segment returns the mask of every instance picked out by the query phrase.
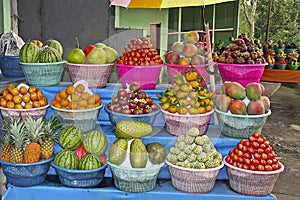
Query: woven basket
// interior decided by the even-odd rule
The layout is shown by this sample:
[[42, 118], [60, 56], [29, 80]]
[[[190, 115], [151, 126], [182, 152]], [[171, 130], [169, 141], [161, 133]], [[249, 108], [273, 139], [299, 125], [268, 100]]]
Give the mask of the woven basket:
[[179, 135], [185, 135], [188, 131], [189, 129], [193, 127], [197, 127], [198, 128], [200, 133], [198, 134], [200, 135], [204, 134], [206, 132], [208, 123], [210, 120], [211, 115], [213, 114], [214, 110], [211, 111], [204, 114], [190, 115], [191, 114], [182, 115], [175, 113], [171, 113], [167, 111], [166, 111], [161, 108], [161, 111], [163, 115], [164, 120], [166, 124], [167, 130], [170, 134], [178, 136]]
[[85, 80], [88, 82], [88, 86], [91, 88], [101, 88], [106, 87], [106, 85], [108, 81], [109, 76], [110, 76], [113, 65], [113, 63], [105, 64], [81, 64], [67, 63], [71, 77], [73, 83], [74, 83], [80, 80]]
[[34, 119], [37, 119], [41, 117], [45, 117], [47, 110], [48, 106], [49, 108], [49, 103], [48, 105], [42, 107], [29, 109], [12, 109], [8, 108], [0, 107], [2, 118], [9, 121], [11, 117], [14, 119], [16, 119], [20, 117], [24, 120], [27, 119], [28, 116], [30, 116]]
[[61, 80], [64, 69], [64, 68], [66, 61], [60, 61], [62, 62], [46, 63], [27, 63], [19, 62], [22, 66], [23, 71], [25, 75], [26, 80], [29, 85], [40, 86], [51, 86], [59, 84]]
[[23, 72], [22, 67], [19, 62], [20, 62], [20, 60], [19, 56], [0, 56], [0, 68], [3, 75], [3, 76], [8, 77], [23, 77], [25, 76]]
[[270, 109], [266, 114], [258, 115], [235, 115], [230, 113], [226, 113], [218, 110], [219, 109], [215, 109], [222, 133], [227, 136], [229, 137], [238, 138], [247, 138], [253, 134], [253, 132], [261, 132], [262, 128], [266, 121], [268, 116], [272, 113]]
[[110, 167], [113, 175], [114, 181], [115, 186], [120, 190], [128, 192], [145, 192], [150, 191], [154, 189], [156, 185], [156, 181], [159, 173], [161, 169], [164, 165], [164, 162], [160, 164], [147, 168], [129, 168], [116, 165], [109, 162], [107, 163]]
[[274, 186], [280, 173], [284, 171], [284, 166], [281, 162], [281, 168], [275, 171], [254, 171], [242, 169], [235, 167], [231, 165], [225, 161], [226, 156], [224, 159], [224, 164], [226, 165], [227, 169], [227, 175], [228, 173], [230, 187], [235, 191], [239, 193], [244, 195], [255, 196], [263, 196], [267, 195], [271, 193]]
[[223, 168], [224, 164], [223, 161], [221, 165], [215, 168], [207, 169], [193, 169], [181, 167], [172, 164], [167, 161], [165, 162], [168, 166], [170, 173], [173, 186], [178, 190], [182, 192], [191, 193], [207, 193], [213, 189], [217, 177], [221, 168]]
[[69, 110], [57, 108], [52, 105], [51, 106], [57, 114], [57, 115], [61, 122], [63, 126], [64, 127], [73, 125], [79, 128], [84, 132], [87, 132], [92, 130], [95, 128], [100, 110], [102, 108], [102, 104], [98, 107], [90, 109], [82, 110]]

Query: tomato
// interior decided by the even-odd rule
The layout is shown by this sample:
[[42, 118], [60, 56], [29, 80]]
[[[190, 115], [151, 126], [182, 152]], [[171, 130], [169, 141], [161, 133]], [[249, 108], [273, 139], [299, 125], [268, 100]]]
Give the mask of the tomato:
[[264, 160], [267, 160], [268, 159], [268, 155], [266, 153], [262, 153], [264, 154], [261, 154], [261, 158]]
[[273, 164], [277, 164], [278, 162], [278, 158], [273, 158], [272, 160]]
[[249, 168], [250, 170], [255, 171], [257, 170], [256, 166], [252, 165], [250, 165]]
[[264, 153], [264, 150], [260, 148], [257, 150], [257, 153], [262, 154]]
[[254, 154], [255, 152], [256, 151], [252, 148], [248, 148], [248, 152], [251, 154]]
[[243, 164], [244, 164], [244, 159], [242, 157], [238, 157], [237, 160], [238, 163]]
[[233, 151], [235, 153], [233, 154], [238, 154], [238, 148], [236, 146]]
[[268, 159], [273, 159], [274, 158], [274, 154], [272, 153], [268, 153], [267, 155]]
[[248, 150], [249, 149], [245, 146], [243, 146], [242, 150], [245, 154]]
[[255, 132], [254, 134], [253, 132], [253, 135], [257, 140], [260, 136], [261, 138], [261, 133], [259, 132]]
[[261, 155], [258, 153], [254, 153], [254, 158], [258, 160], [261, 160]]
[[238, 157], [236, 154], [232, 157], [233, 162], [234, 161], [237, 161]]
[[260, 164], [264, 166], [267, 164], [267, 161], [262, 159], [261, 161], [260, 159]]
[[249, 166], [245, 164], [243, 164], [242, 167], [242, 169], [249, 170]]
[[264, 143], [264, 142], [263, 138], [259, 137], [258, 139], [257, 137], [257, 142], [260, 144]]
[[272, 152], [272, 149], [270, 147], [266, 147], [268, 148], [265, 148], [265, 153], [267, 153], [267, 154]]
[[251, 159], [251, 154], [247, 153], [245, 153], [244, 152], [243, 157], [247, 159]]
[[251, 164], [255, 166], [259, 165], [259, 160], [255, 159], [254, 159], [252, 161], [251, 159]]
[[246, 158], [245, 160], [244, 158], [244, 163], [249, 166], [250, 164], [251, 166], [251, 160]]
[[259, 171], [264, 171], [265, 170], [264, 167], [265, 166], [259, 165], [257, 167], [258, 172]]
[[267, 162], [268, 165], [272, 165], [273, 163], [274, 162], [270, 159], [268, 159]]
[[227, 156], [225, 159], [226, 162], [229, 163], [230, 163], [231, 159], [231, 156]]
[[259, 147], [259, 143], [258, 142], [254, 142], [253, 141], [252, 146], [254, 149], [258, 149]]
[[125, 109], [121, 111], [123, 112], [121, 113], [126, 114], [130, 114], [128, 115], [132, 114], [132, 110], [130, 109]]
[[243, 155], [243, 151], [239, 150], [237, 156], [242, 157]]
[[265, 167], [265, 171], [272, 171], [273, 169], [271, 165], [266, 165]]
[[234, 167], [237, 167], [237, 162], [235, 161], [233, 161], [232, 164]]
[[83, 51], [86, 57], [87, 55], [88, 57], [88, 55], [90, 52], [91, 51], [97, 47], [94, 45], [89, 45], [85, 47]]
[[255, 140], [257, 139], [253, 136], [249, 136], [248, 140], [251, 142], [257, 141]]
[[280, 168], [278, 164], [274, 164], [273, 163], [272, 168], [274, 171], [280, 169]]
[[260, 148], [265, 149], [266, 147], [267, 146], [263, 143], [261, 143], [260, 146]]
[[250, 141], [246, 141], [244, 145], [245, 145], [248, 149], [251, 145]]
[[264, 141], [264, 143], [268, 148], [270, 146], [270, 142], [268, 141]]

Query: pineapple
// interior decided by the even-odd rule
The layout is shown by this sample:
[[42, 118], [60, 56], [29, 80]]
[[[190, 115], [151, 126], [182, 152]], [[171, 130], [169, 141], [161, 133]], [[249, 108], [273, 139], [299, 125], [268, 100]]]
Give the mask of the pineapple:
[[54, 144], [57, 139], [58, 134], [58, 130], [61, 128], [62, 124], [58, 123], [59, 121], [59, 120], [56, 113], [55, 113], [50, 120], [45, 122], [44, 131], [44, 133], [41, 144], [41, 155], [43, 159], [48, 159], [52, 157], [54, 150]]
[[24, 154], [24, 162], [27, 163], [33, 162], [37, 162], [40, 160], [41, 152], [41, 147], [40, 143], [44, 133], [44, 121], [42, 117], [41, 117], [37, 119], [33, 119], [33, 118], [29, 116], [26, 120], [25, 123], [26, 128], [27, 128], [29, 140], [30, 142], [26, 146]]
[[4, 143], [0, 149], [0, 159], [4, 161], [9, 162], [10, 160], [10, 153], [12, 145], [11, 144], [11, 132], [15, 132], [14, 124], [12, 123], [7, 122], [9, 121], [4, 121]]
[[27, 142], [28, 142], [27, 135], [27, 131], [24, 122], [21, 121], [21, 118], [16, 119], [18, 120], [12, 120], [11, 122], [11, 126], [9, 130], [11, 134], [11, 144], [14, 146], [11, 148], [10, 155], [10, 162], [17, 163], [21, 163], [23, 162], [24, 152], [24, 147]]

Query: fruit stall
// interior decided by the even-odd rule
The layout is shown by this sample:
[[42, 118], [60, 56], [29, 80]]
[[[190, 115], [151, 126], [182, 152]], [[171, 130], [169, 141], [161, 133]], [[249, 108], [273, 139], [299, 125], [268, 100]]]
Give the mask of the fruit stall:
[[[7, 189], [2, 199], [70, 199], [97, 198], [107, 199], [168, 198], [171, 194], [173, 199], [277, 199], [271, 193], [279, 175], [285, 169], [272, 148], [272, 142], [267, 139], [261, 131], [271, 111], [269, 98], [264, 95], [264, 87], [260, 82], [261, 73], [265, 66], [264, 58], [260, 54], [260, 49], [245, 35], [240, 35], [227, 49], [237, 49], [245, 43], [252, 46], [251, 52], [244, 50], [248, 56], [248, 63], [239, 58], [239, 63], [222, 63], [229, 52], [222, 54], [218, 62], [218, 66], [224, 67], [225, 71], [234, 71], [221, 73], [223, 83], [211, 87], [210, 76], [205, 66], [206, 46], [200, 41], [197, 31], [189, 31], [181, 42], [176, 42], [165, 56], [166, 64], [146, 37], [131, 40], [120, 55], [112, 48], [102, 43], [90, 45], [83, 49], [75, 48], [68, 52], [67, 60], [62, 59], [63, 49], [59, 41], [51, 39], [44, 42], [36, 41], [29, 41], [23, 44], [19, 52], [20, 65], [26, 82], [18, 83], [7, 81], [0, 100], [1, 119], [3, 140], [0, 151], [0, 162], [7, 181]], [[157, 84], [159, 72], [165, 64], [172, 79], [171, 84]], [[120, 83], [107, 83], [113, 65], [117, 66], [120, 77]], [[60, 82], [64, 67], [68, 67], [73, 82]], [[253, 75], [247, 76], [248, 80], [240, 80], [236, 69]], [[227, 75], [237, 73], [234, 77]], [[251, 53], [256, 56], [250, 58]]]

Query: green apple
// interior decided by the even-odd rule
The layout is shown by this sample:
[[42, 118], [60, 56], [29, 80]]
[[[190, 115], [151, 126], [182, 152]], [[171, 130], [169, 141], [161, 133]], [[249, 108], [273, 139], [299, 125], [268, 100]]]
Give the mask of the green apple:
[[104, 47], [103, 50], [105, 51], [106, 55], [106, 63], [111, 63], [115, 62], [118, 58], [118, 52], [114, 49], [111, 47]]
[[72, 63], [81, 64], [85, 62], [86, 57], [83, 51], [79, 48], [75, 48], [71, 50], [68, 55], [68, 62]]
[[108, 47], [103, 43], [95, 43], [94, 46], [96, 46], [98, 48], [103, 48]]
[[101, 48], [97, 48], [97, 47], [91, 51], [90, 52], [88, 55], [87, 59], [90, 64], [105, 64], [106, 62], [106, 55], [105, 51]]

